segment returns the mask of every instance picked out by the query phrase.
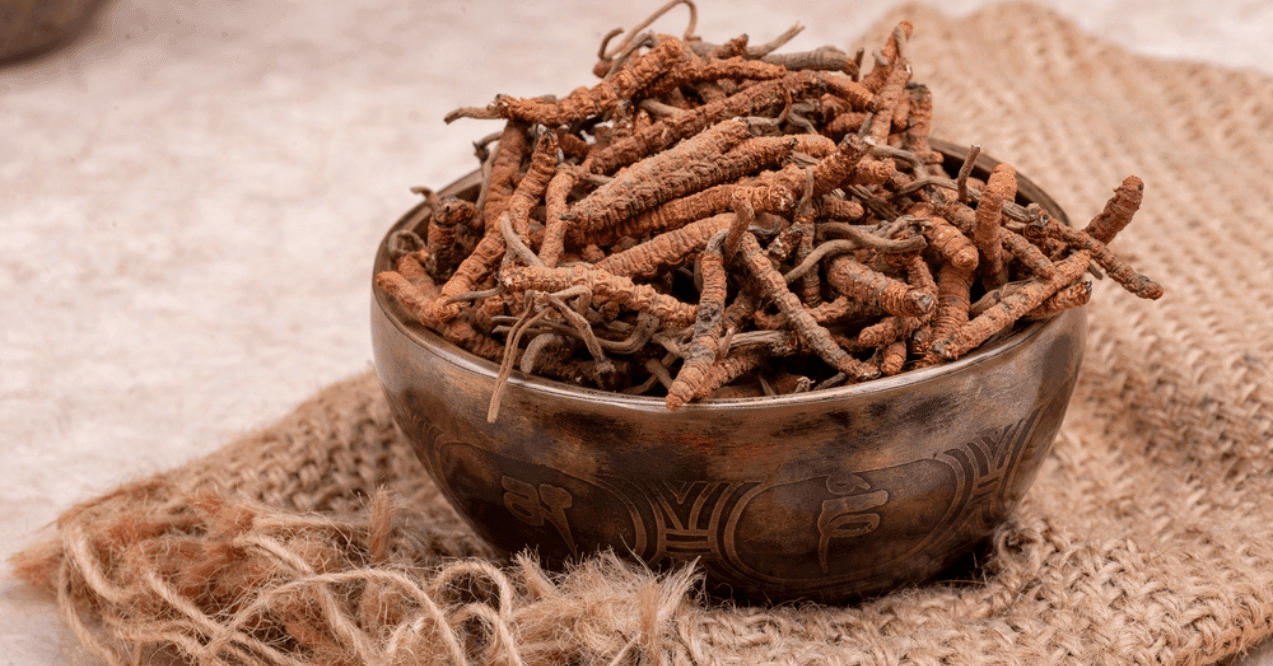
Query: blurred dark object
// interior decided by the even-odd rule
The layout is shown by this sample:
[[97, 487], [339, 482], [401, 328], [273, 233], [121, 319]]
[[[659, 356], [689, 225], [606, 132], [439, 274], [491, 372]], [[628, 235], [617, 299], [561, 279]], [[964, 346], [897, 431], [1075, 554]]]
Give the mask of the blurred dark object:
[[104, 0], [0, 0], [0, 63], [35, 56], [70, 42], [79, 35], [99, 8], [105, 4]]

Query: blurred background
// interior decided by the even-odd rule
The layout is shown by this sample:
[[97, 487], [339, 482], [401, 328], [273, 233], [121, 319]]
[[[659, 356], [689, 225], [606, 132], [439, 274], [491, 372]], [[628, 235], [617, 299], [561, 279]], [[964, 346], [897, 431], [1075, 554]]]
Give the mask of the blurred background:
[[[0, 1], [0, 196], [0, 554], [4, 559], [36, 538], [62, 510], [130, 478], [161, 471], [217, 449], [236, 435], [270, 423], [313, 392], [334, 381], [372, 368], [367, 329], [371, 254], [387, 226], [418, 200], [411, 186], [441, 187], [477, 166], [470, 143], [500, 126], [492, 121], [441, 121], [456, 106], [483, 105], [497, 95], [561, 94], [594, 81], [590, 72], [599, 41], [612, 28], [633, 26], [662, 3], [553, 0], [539, 2], [366, 0], [362, 2], [115, 0], [83, 8], [78, 0]], [[1051, 0], [1042, 2], [1092, 34], [1140, 54], [1260, 70], [1273, 76], [1273, 5], [1255, 0]], [[807, 29], [783, 50], [848, 45], [899, 1], [715, 2], [700, 0], [697, 33], [719, 42], [746, 32], [754, 42], [768, 41], [798, 21]], [[13, 582], [6, 562], [0, 567], [0, 656], [11, 666], [86, 663], [47, 599]], [[681, 34], [688, 13], [680, 6], [655, 25], [662, 32]], [[941, 10], [961, 16], [991, 4], [982, 0], [945, 0]]]

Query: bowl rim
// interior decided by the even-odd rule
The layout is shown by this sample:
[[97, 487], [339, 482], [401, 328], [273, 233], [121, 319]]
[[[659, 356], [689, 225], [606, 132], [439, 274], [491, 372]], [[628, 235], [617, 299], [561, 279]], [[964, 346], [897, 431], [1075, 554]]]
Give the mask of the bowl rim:
[[[1011, 353], [1043, 334], [1050, 327], [1062, 326], [1066, 317], [1085, 316], [1086, 305], [1029, 324], [999, 339], [983, 345], [957, 360], [857, 383], [810, 391], [772, 396], [717, 398], [689, 402], [681, 407], [680, 412], [710, 412], [741, 407], [777, 407], [795, 405], [811, 405], [827, 401], [838, 401], [892, 391], [964, 372], [971, 368]], [[401, 216], [386, 232], [377, 247], [371, 277], [374, 307], [407, 339], [454, 365], [493, 382], [500, 371], [497, 364], [460, 348], [422, 325], [405, 319], [403, 309], [374, 284], [375, 273], [392, 268], [388, 253], [389, 237], [413, 218], [427, 203], [421, 202]], [[507, 381], [510, 388], [517, 387], [542, 394], [576, 400], [601, 401], [638, 411], [667, 412], [664, 399], [660, 397], [628, 394], [572, 384], [544, 377], [527, 375], [515, 368]], [[1038, 204], [1068, 226], [1068, 217], [1056, 202], [1031, 180], [1018, 174], [1018, 195]], [[480, 173], [474, 170], [437, 192], [441, 196], [463, 192], [480, 184]], [[968, 151], [944, 140], [930, 139], [931, 146], [948, 157], [962, 158]], [[975, 170], [987, 173], [1000, 162], [983, 154], [976, 161]]]

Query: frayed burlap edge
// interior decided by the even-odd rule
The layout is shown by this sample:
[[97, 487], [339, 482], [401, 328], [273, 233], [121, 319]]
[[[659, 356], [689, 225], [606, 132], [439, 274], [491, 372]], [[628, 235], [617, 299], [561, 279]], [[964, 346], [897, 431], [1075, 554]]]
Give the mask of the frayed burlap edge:
[[[666, 653], [674, 643], [672, 615], [691, 603], [696, 574], [691, 568], [660, 576], [609, 554], [598, 555], [563, 574], [547, 574], [529, 553], [503, 560], [477, 541], [441, 499], [390, 422], [376, 378], [370, 373], [329, 387], [279, 423], [185, 468], [132, 484], [68, 510], [57, 522], [58, 538], [34, 546], [13, 560], [20, 577], [53, 590], [67, 625], [92, 652], [112, 663], [144, 662], [164, 656], [199, 663], [263, 664], [598, 663]], [[286, 497], [273, 482], [290, 469], [345, 454], [357, 458], [323, 476], [289, 485]], [[348, 493], [338, 497], [325, 492], [336, 472]]]

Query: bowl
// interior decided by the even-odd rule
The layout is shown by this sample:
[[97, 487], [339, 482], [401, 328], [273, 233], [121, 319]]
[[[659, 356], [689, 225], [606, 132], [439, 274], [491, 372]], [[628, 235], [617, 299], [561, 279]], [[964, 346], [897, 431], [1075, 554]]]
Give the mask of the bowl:
[[[978, 545], [1008, 516], [1033, 481], [1062, 423], [1081, 363], [1087, 322], [1082, 308], [1032, 323], [953, 362], [854, 385], [775, 397], [710, 400], [669, 412], [660, 398], [606, 392], [515, 373], [508, 384], [498, 420], [489, 424], [485, 416], [499, 367], [458, 348], [406, 318], [397, 304], [373, 286], [372, 327], [375, 362], [395, 421], [446, 498], [481, 537], [505, 552], [533, 549], [551, 567], [605, 548], [659, 567], [697, 561], [712, 591], [751, 601], [811, 600], [836, 604], [932, 579]], [[1064, 221], [1063, 211], [1034, 184], [1020, 177], [1019, 203], [1037, 203]], [[388, 237], [411, 218], [410, 212], [391, 229], [375, 258], [375, 272], [390, 269]], [[965, 151], [935, 142], [956, 171]], [[470, 175], [447, 191], [472, 196], [476, 180]], [[976, 164], [983, 179], [996, 162], [984, 157]]]

